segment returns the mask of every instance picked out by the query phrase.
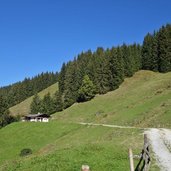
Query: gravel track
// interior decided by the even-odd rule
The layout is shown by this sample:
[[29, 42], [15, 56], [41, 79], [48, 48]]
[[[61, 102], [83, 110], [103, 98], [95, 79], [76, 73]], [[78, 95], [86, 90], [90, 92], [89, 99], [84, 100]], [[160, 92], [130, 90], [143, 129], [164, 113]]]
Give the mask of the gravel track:
[[[162, 171], [171, 171], [171, 130], [162, 128], [161, 129], [153, 128], [143, 128], [147, 131], [144, 132], [148, 135], [148, 138], [150, 142], [152, 149], [155, 155], [156, 161], [159, 166], [161, 170]], [[120, 128], [127, 129], [131, 128], [144, 129], [142, 128], [133, 127], [125, 126], [111, 125], [105, 124], [101, 124], [87, 123], [81, 122], [78, 124], [84, 125], [97, 126], [101, 126], [115, 128]]]
[[156, 160], [161, 170], [162, 171], [171, 171], [171, 130], [165, 129], [160, 129], [152, 128], [148, 130], [144, 133], [147, 133], [151, 145], [154, 153], [155, 155]]

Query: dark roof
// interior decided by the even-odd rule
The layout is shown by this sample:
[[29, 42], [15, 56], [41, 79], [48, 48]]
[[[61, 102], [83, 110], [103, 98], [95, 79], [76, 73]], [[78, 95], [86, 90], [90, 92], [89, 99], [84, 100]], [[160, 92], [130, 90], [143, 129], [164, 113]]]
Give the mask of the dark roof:
[[26, 118], [30, 118], [43, 117], [51, 117], [47, 114], [30, 114], [25, 116]]

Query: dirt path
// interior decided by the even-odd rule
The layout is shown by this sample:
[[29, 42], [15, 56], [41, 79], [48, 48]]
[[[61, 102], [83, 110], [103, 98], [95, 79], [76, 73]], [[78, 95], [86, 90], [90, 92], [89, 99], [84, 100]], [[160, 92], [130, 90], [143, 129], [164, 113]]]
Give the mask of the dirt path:
[[79, 122], [79, 124], [83, 125], [96, 126], [101, 126], [115, 128], [121, 128], [125, 129], [132, 128], [137, 128], [137, 127], [123, 126], [114, 125], [104, 124], [99, 124], [89, 123]]
[[161, 169], [161, 171], [171, 171], [171, 131], [167, 129], [160, 129], [152, 128], [147, 131], [146, 132], [150, 141], [153, 151], [155, 154], [156, 159], [158, 164]]
[[[144, 128], [146, 130], [145, 133], [147, 133], [148, 137], [150, 141], [150, 143], [152, 147], [152, 149], [155, 155], [156, 161], [159, 166], [161, 170], [162, 171], [171, 171], [171, 130], [167, 129], [148, 128]], [[134, 127], [125, 126], [111, 125], [105, 124], [101, 124], [87, 123], [81, 122], [78, 124], [84, 125], [97, 126], [101, 126], [115, 128], [125, 128], [123, 129], [133, 128], [144, 129], [142, 128]]]

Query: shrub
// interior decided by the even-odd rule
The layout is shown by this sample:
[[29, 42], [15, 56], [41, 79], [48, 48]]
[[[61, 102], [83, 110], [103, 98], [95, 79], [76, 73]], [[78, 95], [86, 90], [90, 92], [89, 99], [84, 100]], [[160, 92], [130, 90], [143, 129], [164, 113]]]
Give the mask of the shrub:
[[20, 153], [21, 158], [22, 157], [27, 156], [31, 154], [32, 154], [32, 150], [28, 148], [24, 149], [22, 149]]

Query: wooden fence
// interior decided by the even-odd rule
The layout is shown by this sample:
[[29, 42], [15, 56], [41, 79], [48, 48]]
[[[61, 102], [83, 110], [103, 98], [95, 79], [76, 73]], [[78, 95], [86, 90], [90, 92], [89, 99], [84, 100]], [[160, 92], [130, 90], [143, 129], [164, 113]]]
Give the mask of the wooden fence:
[[134, 168], [134, 160], [132, 159], [137, 158], [137, 154], [135, 157], [133, 154], [132, 149], [129, 149], [129, 155], [130, 167], [130, 171], [149, 171], [151, 161], [149, 148], [149, 144], [148, 139], [146, 134], [144, 134], [144, 145], [141, 153], [139, 157], [138, 155], [139, 161], [135, 169]]

